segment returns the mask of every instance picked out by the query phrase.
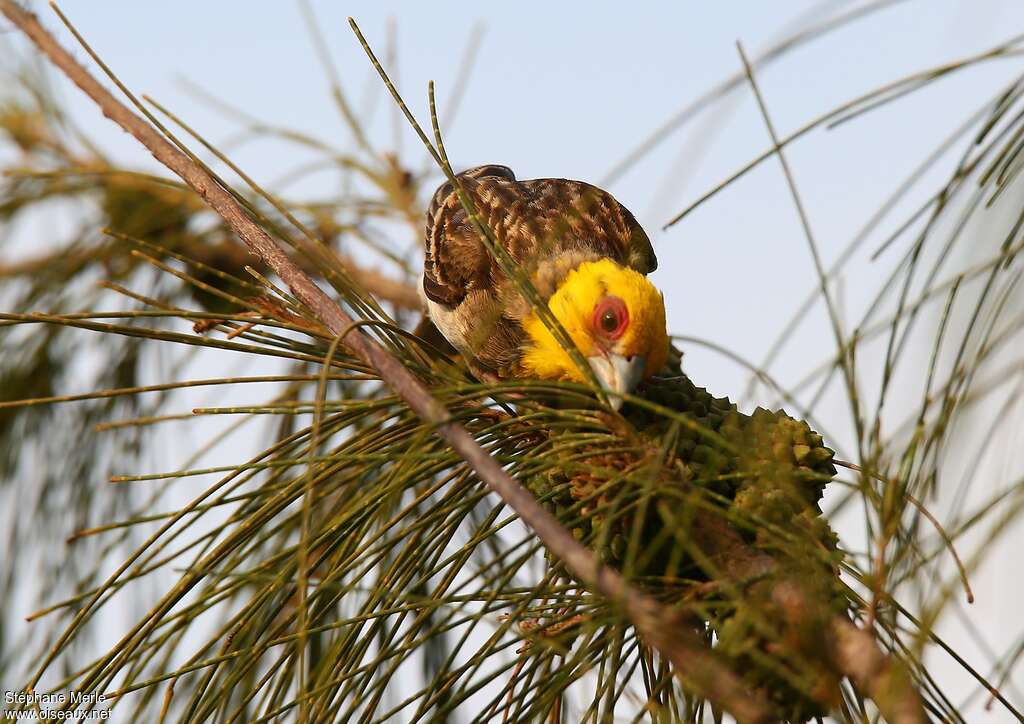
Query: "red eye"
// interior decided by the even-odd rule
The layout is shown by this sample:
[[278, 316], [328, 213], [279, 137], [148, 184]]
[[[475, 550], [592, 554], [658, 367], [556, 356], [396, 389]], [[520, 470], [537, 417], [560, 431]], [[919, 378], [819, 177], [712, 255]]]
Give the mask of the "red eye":
[[622, 336], [629, 324], [629, 317], [627, 307], [621, 298], [613, 296], [606, 296], [595, 306], [592, 323], [595, 330], [602, 336], [611, 340], [615, 340]]

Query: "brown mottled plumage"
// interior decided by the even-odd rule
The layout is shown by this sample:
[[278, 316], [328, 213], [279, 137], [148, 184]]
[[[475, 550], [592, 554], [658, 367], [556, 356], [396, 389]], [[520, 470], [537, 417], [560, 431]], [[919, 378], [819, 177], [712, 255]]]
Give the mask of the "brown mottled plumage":
[[[645, 274], [654, 270], [657, 263], [650, 241], [631, 213], [606, 192], [586, 183], [563, 179], [541, 179], [517, 181], [511, 169], [500, 165], [484, 165], [458, 174], [460, 184], [497, 240], [524, 269], [544, 299], [549, 298], [569, 272], [585, 262], [606, 258]], [[457, 349], [487, 370], [506, 377], [517, 361], [524, 334], [521, 324], [530, 307], [490, 255], [449, 182], [437, 189], [427, 212], [424, 272], [421, 286], [434, 324]]]

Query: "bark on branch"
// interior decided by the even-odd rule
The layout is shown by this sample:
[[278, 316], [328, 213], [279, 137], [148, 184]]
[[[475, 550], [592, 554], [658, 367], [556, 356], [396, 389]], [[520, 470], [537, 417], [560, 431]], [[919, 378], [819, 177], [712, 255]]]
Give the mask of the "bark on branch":
[[[918, 693], [905, 666], [884, 652], [873, 635], [842, 616], [834, 616], [827, 622], [830, 662], [836, 671], [849, 679], [861, 693], [872, 700], [889, 724], [924, 724], [929, 721]], [[696, 543], [723, 577], [735, 582], [758, 580], [757, 585], [770, 586], [774, 597], [789, 598], [801, 595], [800, 582], [789, 580], [778, 572], [778, 565], [771, 555], [748, 544], [731, 524], [720, 516], [708, 514], [695, 521], [693, 533]]]
[[732, 714], [738, 721], [758, 723], [773, 720], [766, 701], [746, 689], [739, 678], [669, 609], [627, 584], [619, 573], [603, 565], [495, 461], [462, 426], [452, 421], [447, 409], [393, 356], [353, 326], [353, 319], [317, 286], [251, 218], [223, 186], [164, 137], [158, 130], [115, 98], [43, 28], [36, 17], [11, 0], [0, 0], [0, 9], [65, 75], [98, 105], [104, 115], [135, 137], [156, 159], [186, 182], [279, 277], [333, 334], [344, 336], [344, 344], [366, 363], [424, 420], [435, 425], [438, 434], [474, 469], [478, 476], [518, 514], [552, 553], [584, 583], [619, 605], [643, 638], [671, 662], [678, 674], [694, 691]]

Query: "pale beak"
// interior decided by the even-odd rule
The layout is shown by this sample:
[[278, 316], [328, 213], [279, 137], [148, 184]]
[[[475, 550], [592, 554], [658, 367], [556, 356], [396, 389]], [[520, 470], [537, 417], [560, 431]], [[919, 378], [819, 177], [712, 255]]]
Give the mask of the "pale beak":
[[631, 393], [643, 378], [646, 365], [646, 358], [642, 355], [635, 355], [628, 358], [614, 353], [610, 353], [606, 356], [602, 355], [588, 358], [589, 363], [604, 390], [609, 393], [609, 401], [613, 409], [619, 410], [623, 403], [622, 395]]

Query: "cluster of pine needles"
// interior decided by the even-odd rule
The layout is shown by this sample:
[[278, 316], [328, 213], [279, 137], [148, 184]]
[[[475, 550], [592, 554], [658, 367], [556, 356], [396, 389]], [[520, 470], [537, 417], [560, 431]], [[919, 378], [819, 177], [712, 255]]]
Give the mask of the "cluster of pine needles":
[[[55, 210], [80, 222], [36, 251], [3, 248], [0, 266], [0, 479], [5, 562], [0, 592], [0, 681], [43, 691], [101, 692], [125, 721], [604, 721], [625, 713], [635, 721], [706, 721], [721, 714], [682, 684], [614, 604], [577, 583], [454, 451], [264, 267], [187, 186], [166, 176], [137, 172], [105, 156], [64, 113], [39, 62], [9, 48], [20, 64], [6, 68], [0, 110], [0, 244], [13, 244], [16, 228]], [[748, 398], [808, 420], [849, 463], [830, 487], [826, 517], [856, 514], [865, 527], [862, 541], [840, 546], [843, 593], [853, 615], [906, 670], [932, 717], [955, 722], [981, 696], [1019, 718], [1020, 691], [1008, 691], [1023, 639], [977, 668], [935, 634], [939, 618], [971, 596], [968, 578], [1021, 516], [1024, 480], [1000, 480], [987, 500], [953, 511], [941, 524], [927, 506], [939, 497], [949, 456], [985, 459], [992, 437], [966, 448], [967, 430], [997, 426], [1013, 410], [1022, 388], [1022, 225], [1019, 173], [1024, 166], [1024, 72], [959, 124], [827, 268], [810, 236], [820, 283], [761, 363], [747, 362], [709, 341], [679, 338], [680, 346], [704, 344], [751, 370]], [[264, 189], [180, 117], [148, 98], [153, 117], [241, 181], [233, 195], [299, 265], [335, 295], [363, 329], [412, 371], [500, 464], [519, 480], [539, 479], [566, 469], [607, 480], [609, 456], [663, 460], [612, 425], [588, 386], [532, 382], [479, 383], [456, 357], [411, 334], [420, 314], [414, 287], [425, 199], [442, 177], [437, 168], [378, 147], [323, 52], [333, 100], [354, 141], [348, 150], [217, 104], [239, 124], [238, 144], [265, 138], [296, 145], [314, 159]], [[678, 214], [671, 224], [754, 168], [783, 158], [789, 145], [977, 65], [1021, 55], [1023, 40], [1017, 37], [985, 53], [895, 81], [773, 140], [771, 148]], [[932, 167], [959, 152], [955, 170], [877, 246], [889, 275], [857, 324], [843, 324], [834, 294], [846, 260], [879, 239], [878, 231]], [[816, 304], [827, 307], [835, 352], [802, 380], [785, 388], [769, 372], [797, 326]], [[707, 619], [709, 606], [732, 606], [728, 588], [678, 576], [660, 593], [681, 611]], [[726, 93], [759, 90], [750, 65], [670, 123], [614, 171], [617, 175]], [[977, 686], [966, 698], [932, 677], [923, 657], [936, 651], [955, 660]], [[565, 524], [617, 515], [623, 503], [599, 491], [558, 513]], [[866, 13], [862, 8], [803, 31], [755, 59], [755, 68]], [[847, 681], [831, 715], [845, 721], [869, 721], [878, 710]], [[849, 441], [832, 439], [820, 402], [840, 390], [854, 429]], [[316, 201], [289, 198], [287, 186], [313, 173], [334, 177], [337, 195]], [[654, 405], [646, 411], [676, 435], [694, 419]], [[1006, 222], [979, 243], [971, 222], [998, 211]], [[988, 542], [961, 562], [956, 543], [981, 531]], [[710, 486], [694, 504], [734, 515]], [[449, 123], [455, 105], [438, 114], [430, 94], [433, 128]], [[244, 457], [242, 439], [264, 439], [266, 447]], [[783, 546], [787, 533], [768, 526], [759, 534]], [[974, 478], [966, 474], [952, 498], [964, 501]], [[191, 452], [178, 447], [190, 432], [203, 443]], [[910, 355], [923, 341], [930, 353], [922, 364]], [[230, 377], [192, 376], [220, 366]], [[310, 16], [313, 41], [325, 46]], [[961, 246], [965, 264], [951, 268]]]

